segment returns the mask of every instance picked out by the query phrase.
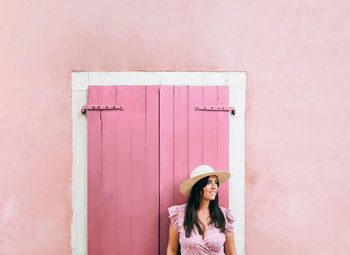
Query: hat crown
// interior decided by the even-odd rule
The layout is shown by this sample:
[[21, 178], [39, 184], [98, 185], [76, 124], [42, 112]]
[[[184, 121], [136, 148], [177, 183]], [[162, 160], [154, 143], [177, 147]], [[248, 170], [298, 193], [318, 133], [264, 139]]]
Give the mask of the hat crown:
[[211, 167], [207, 165], [201, 165], [194, 169], [191, 173], [190, 178], [204, 174], [211, 173], [215, 173], [214, 169]]

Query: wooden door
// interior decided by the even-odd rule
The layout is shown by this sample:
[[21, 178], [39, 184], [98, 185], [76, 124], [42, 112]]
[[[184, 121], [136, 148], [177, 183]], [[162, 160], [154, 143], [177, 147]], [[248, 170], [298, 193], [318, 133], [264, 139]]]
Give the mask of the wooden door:
[[124, 110], [112, 110], [88, 111], [88, 255], [127, 255], [158, 254], [159, 208], [159, 160], [158, 87], [132, 86], [89, 86], [88, 93], [88, 104], [105, 105], [120, 104], [124, 106]]
[[[178, 188], [181, 183], [188, 178], [192, 169], [201, 164], [207, 164], [218, 170], [228, 170], [228, 128], [229, 113], [220, 111], [196, 111], [195, 106], [228, 106], [228, 86], [222, 86], [99, 86], [90, 86], [88, 92], [88, 103], [99, 105], [124, 105], [124, 110], [115, 110], [89, 111], [88, 117], [88, 255], [107, 255], [111, 254], [132, 255], [165, 254], [168, 237], [169, 220], [167, 208], [171, 205], [185, 203], [187, 198], [179, 193]], [[228, 183], [220, 187], [220, 205], [228, 207]]]
[[[229, 164], [229, 113], [224, 111], [197, 111], [194, 107], [201, 106], [228, 106], [228, 86], [161, 86], [160, 89], [160, 197], [160, 254], [166, 254], [166, 249], [168, 238], [169, 221], [167, 208], [172, 205], [186, 203], [188, 199], [179, 192], [179, 185], [189, 177], [192, 169], [202, 164], [211, 165], [214, 169], [223, 171], [228, 170]], [[228, 183], [226, 183], [219, 188], [219, 202], [221, 206], [228, 207]]]

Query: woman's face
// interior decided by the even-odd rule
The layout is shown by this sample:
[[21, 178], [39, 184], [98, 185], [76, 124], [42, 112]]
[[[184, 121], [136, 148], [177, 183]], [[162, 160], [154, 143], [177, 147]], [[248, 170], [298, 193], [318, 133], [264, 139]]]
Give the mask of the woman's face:
[[215, 200], [215, 197], [218, 191], [219, 183], [217, 177], [214, 175], [209, 177], [207, 184], [203, 189], [203, 194], [202, 199], [207, 200]]

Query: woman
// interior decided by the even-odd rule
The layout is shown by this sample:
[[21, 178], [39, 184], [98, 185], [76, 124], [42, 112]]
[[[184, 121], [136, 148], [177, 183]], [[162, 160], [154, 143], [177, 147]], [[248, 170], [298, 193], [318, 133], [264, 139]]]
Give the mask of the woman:
[[187, 204], [173, 206], [168, 209], [171, 222], [169, 230], [169, 240], [167, 250], [167, 255], [176, 255], [178, 251], [179, 242], [181, 246], [181, 255], [237, 255], [234, 242], [233, 223], [234, 219], [229, 209], [219, 207], [218, 202], [218, 187], [227, 180], [231, 175], [227, 172], [220, 172], [214, 171], [210, 166], [202, 165], [193, 170], [189, 179], [184, 182], [180, 187], [180, 192], [189, 197]]

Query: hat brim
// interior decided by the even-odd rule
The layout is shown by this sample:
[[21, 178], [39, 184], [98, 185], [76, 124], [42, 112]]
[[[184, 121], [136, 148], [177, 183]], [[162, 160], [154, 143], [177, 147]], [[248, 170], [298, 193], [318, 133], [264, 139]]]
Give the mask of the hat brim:
[[213, 175], [217, 176], [219, 183], [220, 186], [230, 178], [230, 174], [229, 172], [217, 171], [218, 172], [214, 171], [216, 172], [212, 172], [199, 175], [189, 179], [184, 182], [180, 185], [179, 190], [183, 195], [188, 196], [190, 195], [191, 191], [192, 188], [195, 183], [201, 179], [208, 176], [213, 176]]

